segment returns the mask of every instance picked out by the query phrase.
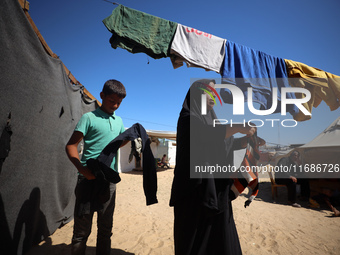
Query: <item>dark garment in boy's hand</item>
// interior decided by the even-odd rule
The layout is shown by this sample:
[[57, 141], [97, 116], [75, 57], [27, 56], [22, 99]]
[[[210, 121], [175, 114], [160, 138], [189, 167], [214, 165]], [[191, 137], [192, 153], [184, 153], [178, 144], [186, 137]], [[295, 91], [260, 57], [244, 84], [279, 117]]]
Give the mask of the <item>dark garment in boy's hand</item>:
[[97, 160], [98, 159], [88, 159], [86, 163], [88, 167], [92, 172], [96, 178], [97, 179], [102, 179], [110, 182], [115, 184], [121, 181], [121, 179], [118, 173]]

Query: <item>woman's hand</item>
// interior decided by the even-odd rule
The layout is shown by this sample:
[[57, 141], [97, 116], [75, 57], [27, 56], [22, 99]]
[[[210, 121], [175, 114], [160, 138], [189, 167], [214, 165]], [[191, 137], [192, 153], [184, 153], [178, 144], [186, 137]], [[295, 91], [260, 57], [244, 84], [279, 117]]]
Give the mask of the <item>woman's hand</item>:
[[247, 136], [251, 136], [255, 134], [256, 130], [257, 130], [256, 127], [248, 126], [243, 126], [242, 124], [243, 129], [242, 127], [239, 132], [243, 134], [246, 134]]
[[233, 124], [231, 127], [231, 125], [227, 127], [226, 132], [226, 138], [230, 137], [237, 133], [239, 133], [244, 134], [248, 136], [252, 136], [256, 131], [257, 130], [255, 126], [246, 126], [242, 124]]
[[262, 146], [266, 144], [265, 140], [259, 137], [258, 138], [258, 146]]

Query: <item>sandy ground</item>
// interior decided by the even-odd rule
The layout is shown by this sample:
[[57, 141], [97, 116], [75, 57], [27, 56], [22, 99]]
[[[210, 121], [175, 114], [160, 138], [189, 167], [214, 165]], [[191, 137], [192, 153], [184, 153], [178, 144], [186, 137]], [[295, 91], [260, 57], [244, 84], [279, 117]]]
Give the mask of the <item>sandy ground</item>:
[[[331, 211], [326, 208], [322, 209], [309, 209], [307, 202], [301, 202], [302, 208], [296, 208], [286, 205], [286, 188], [278, 188], [279, 195], [275, 202], [271, 198], [271, 185], [267, 178], [262, 180], [258, 197], [247, 209], [243, 206], [246, 199], [246, 194], [242, 194], [233, 203], [234, 216], [243, 253], [248, 255], [283, 254], [335, 254], [340, 254], [340, 217], [332, 217]], [[173, 169], [158, 171], [158, 204], [146, 206], [142, 185], [142, 173], [135, 171], [121, 174], [122, 181], [117, 186], [117, 197], [112, 240], [112, 255], [127, 255], [134, 254], [143, 255], [150, 254], [163, 255], [174, 254], [173, 239], [173, 208], [168, 206], [173, 175]], [[30, 250], [29, 255], [48, 255], [70, 254], [73, 220], [48, 238]], [[94, 224], [88, 243], [87, 255], [95, 254], [96, 236], [96, 225]]]

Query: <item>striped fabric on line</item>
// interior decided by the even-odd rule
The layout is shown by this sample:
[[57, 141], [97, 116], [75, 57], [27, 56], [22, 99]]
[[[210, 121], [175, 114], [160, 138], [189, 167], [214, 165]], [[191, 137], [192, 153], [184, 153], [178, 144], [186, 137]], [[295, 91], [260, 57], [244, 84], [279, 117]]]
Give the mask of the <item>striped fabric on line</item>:
[[258, 146], [258, 140], [256, 132], [253, 136], [248, 137], [248, 141], [244, 158], [241, 164], [240, 168], [247, 169], [247, 171], [240, 171], [243, 177], [237, 178], [233, 178], [234, 182], [231, 188], [236, 198], [244, 191], [246, 187], [250, 188], [252, 192], [246, 203], [247, 206], [252, 202], [257, 195], [259, 190], [258, 178], [257, 163], [260, 157]]

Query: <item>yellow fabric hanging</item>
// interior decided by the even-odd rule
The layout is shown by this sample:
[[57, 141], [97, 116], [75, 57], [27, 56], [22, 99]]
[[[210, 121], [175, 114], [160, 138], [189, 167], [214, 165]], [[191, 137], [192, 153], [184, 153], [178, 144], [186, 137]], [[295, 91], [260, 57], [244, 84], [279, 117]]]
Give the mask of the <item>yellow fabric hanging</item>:
[[[286, 66], [287, 70], [288, 78], [291, 78], [289, 82], [292, 87], [300, 87], [309, 90], [311, 94], [311, 99], [307, 103], [302, 104], [311, 114], [313, 106], [315, 108], [324, 100], [329, 107], [331, 111], [338, 109], [340, 105], [340, 77], [317, 68], [311, 67], [305, 64], [298, 62], [290, 60], [285, 59]], [[311, 116], [306, 116], [301, 111], [293, 118], [298, 121], [302, 121], [307, 120], [311, 118]], [[305, 96], [300, 93], [296, 93], [296, 98], [304, 98]]]

